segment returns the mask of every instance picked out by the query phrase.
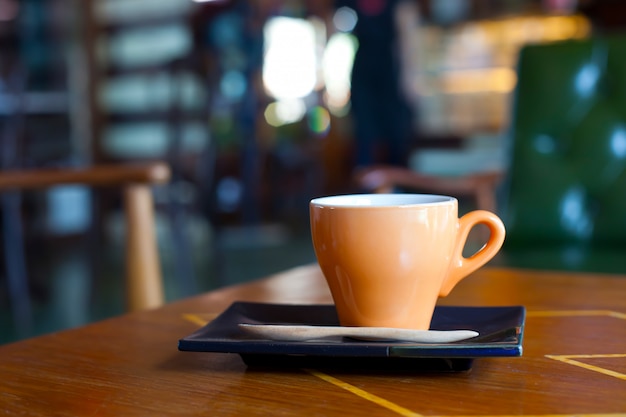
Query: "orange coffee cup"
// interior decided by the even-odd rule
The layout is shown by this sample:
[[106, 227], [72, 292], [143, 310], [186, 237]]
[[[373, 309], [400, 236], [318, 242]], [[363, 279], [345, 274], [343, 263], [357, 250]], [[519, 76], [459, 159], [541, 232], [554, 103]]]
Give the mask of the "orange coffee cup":
[[[405, 328], [425, 330], [429, 328], [437, 299], [447, 295], [457, 283], [492, 259], [501, 248], [505, 237], [505, 228], [501, 220], [493, 213], [478, 209], [458, 218], [458, 202], [454, 197], [422, 194], [354, 194], [316, 198], [310, 202], [310, 218], [313, 244], [318, 262], [329, 286], [341, 325]], [[487, 243], [473, 255], [464, 258], [463, 250], [470, 231], [476, 224], [485, 224], [491, 232]]]

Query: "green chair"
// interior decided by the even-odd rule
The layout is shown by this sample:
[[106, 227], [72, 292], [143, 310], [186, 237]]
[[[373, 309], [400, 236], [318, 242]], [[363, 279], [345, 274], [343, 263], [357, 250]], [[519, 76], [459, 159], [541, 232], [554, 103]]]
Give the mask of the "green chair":
[[514, 103], [512, 128], [509, 136], [511, 156], [507, 179], [503, 186], [499, 209], [508, 230], [506, 249], [503, 254], [507, 264], [555, 269], [588, 270], [603, 272], [626, 272], [626, 35], [528, 46], [522, 49], [518, 65], [518, 82]]
[[[518, 82], [514, 96], [513, 111], [507, 142], [508, 169], [499, 185], [491, 176], [485, 185], [467, 189], [480, 202], [475, 190], [488, 188], [495, 194], [496, 210], [507, 226], [507, 238], [501, 254], [491, 263], [524, 268], [626, 273], [626, 34], [526, 46], [521, 49], [518, 64]], [[453, 189], [459, 179], [429, 178], [406, 169], [399, 173], [397, 168], [377, 167], [358, 175], [360, 186], [380, 189], [417, 184], [420, 192], [442, 192]], [[480, 175], [474, 174], [459, 181], [480, 184]], [[378, 183], [373, 184], [371, 178], [379, 178]]]

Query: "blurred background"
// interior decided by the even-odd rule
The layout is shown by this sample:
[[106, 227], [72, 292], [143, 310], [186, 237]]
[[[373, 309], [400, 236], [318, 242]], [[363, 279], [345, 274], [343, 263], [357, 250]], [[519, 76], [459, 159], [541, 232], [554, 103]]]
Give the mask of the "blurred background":
[[[626, 3], [618, 0], [357, 0], [353, 1], [275, 0], [0, 0], [0, 160], [2, 169], [66, 166], [100, 163], [166, 160], [173, 169], [172, 184], [155, 188], [158, 234], [168, 301], [225, 285], [242, 282], [315, 260], [308, 229], [308, 201], [317, 195], [359, 191], [351, 176], [356, 167], [373, 163], [403, 163], [418, 171], [436, 174], [460, 174], [487, 167], [506, 171], [503, 139], [509, 122], [511, 94], [515, 88], [517, 55], [522, 45], [588, 37], [594, 32], [621, 31], [626, 13]], [[124, 230], [118, 197], [78, 187], [57, 187], [45, 192], [24, 194], [21, 200], [25, 229], [29, 284], [35, 310], [34, 327], [24, 334], [12, 325], [3, 261], [0, 271], [0, 343], [86, 323], [123, 313], [122, 237]], [[385, 127], [399, 127], [401, 162], [391, 159], [392, 150], [363, 158], [357, 137]], [[108, 244], [92, 245], [94, 232]], [[367, 93], [361, 84], [382, 86]], [[12, 243], [5, 237], [2, 248], [6, 254]], [[371, 106], [373, 99], [386, 103], [381, 107]], [[382, 127], [367, 123], [383, 119]], [[364, 106], [371, 116], [362, 117]]]

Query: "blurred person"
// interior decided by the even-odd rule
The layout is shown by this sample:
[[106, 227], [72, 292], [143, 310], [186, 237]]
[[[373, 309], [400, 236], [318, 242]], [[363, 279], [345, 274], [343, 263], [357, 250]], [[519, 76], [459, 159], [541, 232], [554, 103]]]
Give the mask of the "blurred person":
[[409, 0], [336, 0], [335, 8], [348, 7], [356, 12], [358, 19], [353, 32], [358, 40], [358, 48], [355, 55], [351, 77], [351, 110], [354, 124], [355, 142], [355, 163], [358, 168], [375, 164], [406, 165], [414, 132], [415, 109], [409, 104], [403, 61], [403, 55], [409, 52], [404, 44], [407, 40], [401, 30], [413, 19], [417, 25], [418, 14], [416, 2]]

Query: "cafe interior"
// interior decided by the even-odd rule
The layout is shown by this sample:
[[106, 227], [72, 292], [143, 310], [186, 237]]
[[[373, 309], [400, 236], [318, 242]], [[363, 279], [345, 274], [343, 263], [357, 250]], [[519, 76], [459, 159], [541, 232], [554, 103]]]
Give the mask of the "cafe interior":
[[[408, 191], [453, 195], [459, 199], [461, 212], [477, 208], [495, 211], [504, 219], [508, 235], [502, 252], [491, 263], [526, 268], [626, 273], [626, 36], [626, 3], [620, 0], [417, 0], [387, 2], [402, 10], [372, 31], [357, 30], [388, 6], [382, 1], [253, 0], [0, 0], [0, 171], [2, 250], [0, 274], [0, 343], [6, 343], [119, 315], [126, 311], [124, 287], [132, 214], [124, 210], [127, 183], [142, 182], [149, 191], [147, 219], [153, 221], [157, 255], [165, 302], [265, 276], [290, 267], [316, 262], [309, 229], [308, 201], [317, 196], [359, 192]], [[384, 136], [400, 129], [402, 161], [392, 160], [389, 142], [370, 147], [376, 151], [365, 161], [359, 152], [360, 137]], [[97, 169], [86, 177], [102, 179], [91, 183], [57, 178], [55, 171]], [[380, 65], [382, 55], [358, 58], [378, 38], [396, 65]], [[362, 92], [354, 77], [359, 61], [361, 74], [388, 88]], [[120, 167], [153, 167], [129, 180], [121, 179]]]

